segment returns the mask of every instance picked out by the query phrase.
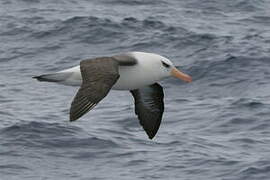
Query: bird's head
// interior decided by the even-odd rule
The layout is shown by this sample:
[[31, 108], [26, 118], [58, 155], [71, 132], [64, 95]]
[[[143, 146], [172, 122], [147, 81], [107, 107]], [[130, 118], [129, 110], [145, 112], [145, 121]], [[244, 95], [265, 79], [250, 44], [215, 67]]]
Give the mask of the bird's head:
[[163, 77], [168, 77], [172, 76], [182, 80], [186, 82], [190, 82], [192, 81], [192, 77], [184, 73], [177, 69], [174, 65], [169, 59], [162, 57], [159, 59], [159, 63], [160, 69], [161, 70], [163, 75], [165, 76]]

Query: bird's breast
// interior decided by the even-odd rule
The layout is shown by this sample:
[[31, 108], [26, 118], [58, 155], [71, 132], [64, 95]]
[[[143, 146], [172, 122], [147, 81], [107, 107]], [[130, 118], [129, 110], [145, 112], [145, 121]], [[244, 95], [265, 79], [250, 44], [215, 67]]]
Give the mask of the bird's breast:
[[145, 86], [153, 84], [159, 80], [155, 73], [153, 73], [150, 71], [146, 71], [143, 69], [137, 66], [120, 66], [119, 69], [119, 74], [120, 76], [118, 80], [112, 88], [112, 89], [119, 90], [129, 90], [138, 89]]

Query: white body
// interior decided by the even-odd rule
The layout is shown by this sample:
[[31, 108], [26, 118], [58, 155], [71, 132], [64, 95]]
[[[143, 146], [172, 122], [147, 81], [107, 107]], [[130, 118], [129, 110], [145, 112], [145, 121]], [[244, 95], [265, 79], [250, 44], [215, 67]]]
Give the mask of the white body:
[[[127, 90], [138, 89], [144, 86], [150, 85], [170, 75], [170, 70], [162, 66], [161, 60], [171, 65], [173, 64], [166, 58], [156, 54], [151, 53], [137, 52], [133, 52], [130, 54], [136, 58], [138, 63], [132, 66], [119, 66], [119, 71], [120, 77], [112, 88], [116, 90]], [[67, 85], [76, 85], [80, 86], [82, 82], [81, 72], [79, 66], [74, 66], [76, 67], [71, 68], [58, 72], [59, 74], [68, 72], [73, 74], [64, 81], [59, 83]]]

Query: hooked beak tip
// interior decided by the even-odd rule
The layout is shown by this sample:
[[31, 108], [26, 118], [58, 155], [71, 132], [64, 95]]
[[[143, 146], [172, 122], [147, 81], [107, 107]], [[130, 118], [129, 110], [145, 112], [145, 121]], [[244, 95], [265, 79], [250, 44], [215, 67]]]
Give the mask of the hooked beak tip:
[[189, 83], [192, 82], [192, 77], [188, 75], [187, 76], [185, 81]]
[[192, 82], [192, 77], [182, 72], [175, 68], [173, 68], [171, 72], [171, 75], [177, 78], [189, 83]]

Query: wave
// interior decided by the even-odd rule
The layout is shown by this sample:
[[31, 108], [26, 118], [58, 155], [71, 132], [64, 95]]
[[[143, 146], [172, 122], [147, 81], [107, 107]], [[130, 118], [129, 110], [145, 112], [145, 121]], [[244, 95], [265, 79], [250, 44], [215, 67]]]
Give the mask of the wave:
[[1, 141], [2, 145], [9, 146], [21, 146], [41, 148], [75, 148], [79, 147], [92, 148], [96, 148], [116, 147], [119, 145], [114, 142], [110, 140], [106, 139], [99, 138], [94, 135], [90, 135], [82, 130], [82, 129], [75, 126], [66, 126], [56, 123], [34, 122], [30, 122], [28, 123], [18, 124], [7, 127], [1, 130], [0, 133], [3, 139]]
[[56, 22], [52, 22], [54, 25], [49, 29], [45, 30], [41, 30], [34, 33], [30, 35], [35, 38], [43, 38], [56, 37], [54, 36], [60, 37], [64, 35], [68, 35], [70, 39], [80, 41], [87, 39], [92, 42], [98, 41], [98, 39], [105, 39], [109, 37], [110, 40], [116, 38], [120, 38], [126, 35], [130, 31], [134, 32], [143, 31], [149, 29], [163, 29], [171, 31], [175, 28], [166, 25], [162, 22], [152, 17], [147, 18], [143, 20], [139, 20], [135, 18], [131, 17], [123, 18], [122, 21], [118, 22], [105, 18], [101, 18], [93, 16], [75, 16], [68, 19], [62, 21]]
[[167, 4], [167, 2], [163, 0], [151, 0], [153, 1], [149, 0], [148, 1], [142, 0], [131, 0], [127, 1], [123, 0], [108, 0], [110, 1], [106, 0], [102, 0], [101, 2], [105, 4], [120, 5], [134, 6], [143, 5], [150, 5], [148, 6], [158, 5]]
[[246, 56], [236, 56], [228, 54], [224, 59], [213, 61], [211, 60], [207, 61], [197, 61], [186, 68], [188, 72], [193, 75], [195, 81], [196, 80], [206, 79], [209, 80], [217, 80], [228, 79], [228, 78], [237, 80], [248, 80], [252, 79], [252, 74], [256, 72], [260, 72], [261, 70], [264, 66], [269, 66], [270, 62], [268, 57], [261, 57], [253, 58]]
[[241, 98], [233, 102], [231, 107], [234, 108], [246, 107], [249, 108], [260, 108], [265, 105], [260, 101], [255, 99], [243, 98]]
[[247, 167], [243, 167], [239, 172], [237, 176], [240, 177], [242, 177], [242, 179], [248, 179], [252, 178], [257, 179], [257, 178], [262, 179], [267, 179], [269, 178], [270, 166], [266, 164], [269, 164], [269, 161], [262, 161], [264, 165], [257, 166], [252, 164], [251, 165]]
[[[201, 0], [203, 1], [197, 0], [194, 0], [185, 4], [188, 4], [186, 6], [191, 8], [195, 8], [202, 9], [207, 11], [209, 10], [213, 11], [228, 12], [238, 12], [240, 11], [245, 12], [249, 12], [261, 10], [264, 8], [264, 2], [263, 0], [259, 1], [249, 0], [230, 0], [219, 2], [221, 1], [215, 0]], [[200, 4], [200, 6], [197, 5]]]
[[27, 167], [15, 164], [8, 164], [4, 165], [0, 165], [0, 169], [3, 169], [1, 170], [6, 169], [10, 169], [14, 171], [15, 170], [29, 170], [29, 168], [27, 168]]

